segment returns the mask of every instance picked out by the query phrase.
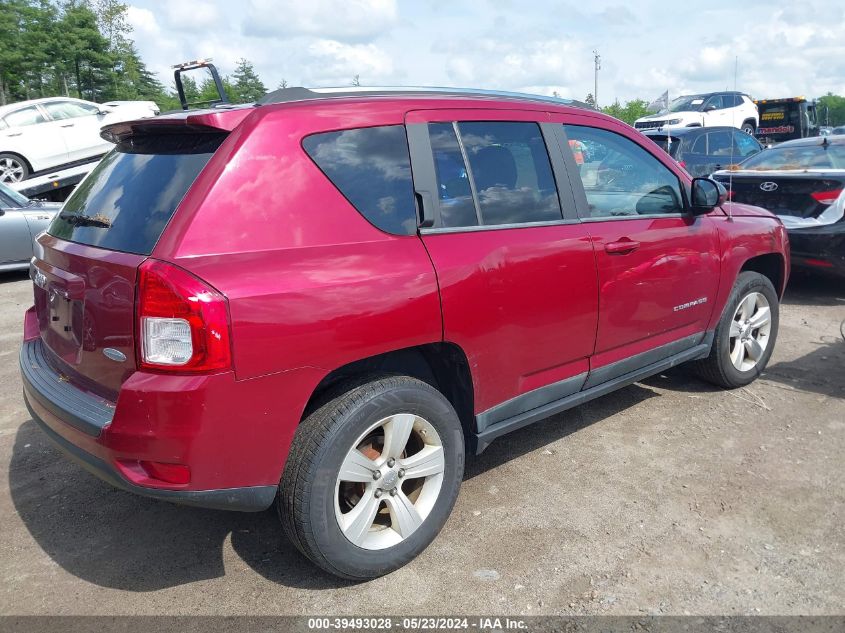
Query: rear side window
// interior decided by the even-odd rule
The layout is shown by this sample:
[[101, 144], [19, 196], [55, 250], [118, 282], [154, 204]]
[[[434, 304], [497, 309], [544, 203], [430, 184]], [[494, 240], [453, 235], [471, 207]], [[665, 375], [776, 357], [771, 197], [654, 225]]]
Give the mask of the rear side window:
[[409, 236], [416, 232], [417, 222], [408, 146], [404, 125], [389, 126], [351, 129], [308, 136], [303, 141], [303, 147], [309, 156], [348, 200], [368, 221], [385, 232]]
[[131, 138], [118, 144], [77, 187], [47, 230], [50, 235], [71, 241], [112, 250], [149, 255], [183, 197], [225, 137], [221, 134], [208, 133], [196, 135], [177, 134]]
[[446, 123], [429, 124], [429, 130], [437, 175], [440, 204], [440, 222], [443, 227], [514, 224], [562, 220], [562, 214], [548, 154], [539, 126], [531, 122], [460, 122], [455, 125]]

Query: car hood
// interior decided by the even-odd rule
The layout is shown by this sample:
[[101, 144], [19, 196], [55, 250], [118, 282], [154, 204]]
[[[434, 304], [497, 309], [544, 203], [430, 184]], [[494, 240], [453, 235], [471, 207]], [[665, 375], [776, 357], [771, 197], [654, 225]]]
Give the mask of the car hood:
[[696, 118], [700, 117], [701, 112], [689, 111], [681, 111], [675, 112], [663, 111], [665, 112], [645, 116], [637, 119], [637, 122], [654, 121], [661, 121], [669, 119], [683, 118]]

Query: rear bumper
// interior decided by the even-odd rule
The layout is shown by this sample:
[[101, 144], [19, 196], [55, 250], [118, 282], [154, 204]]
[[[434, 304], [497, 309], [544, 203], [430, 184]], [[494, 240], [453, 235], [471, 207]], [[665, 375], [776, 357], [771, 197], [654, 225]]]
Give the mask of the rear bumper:
[[830, 225], [801, 229], [788, 230], [793, 265], [816, 270], [823, 270], [845, 276], [845, 221], [840, 221]]
[[[182, 376], [153, 374], [137, 371], [124, 381], [116, 402], [108, 401], [77, 386], [53, 369], [34, 324], [28, 323], [20, 357], [24, 399], [34, 420], [60, 449], [100, 478], [121, 489], [152, 498], [207, 508], [247, 511], [262, 511], [272, 504], [290, 445], [305, 404], [291, 394], [308, 394], [322, 374], [306, 371], [295, 371], [237, 382], [232, 371], [204, 376]], [[190, 470], [188, 483], [169, 483], [147, 468], [147, 463], [180, 465]], [[29, 311], [27, 321], [34, 319], [34, 311]]]
[[211, 490], [166, 490], [150, 488], [136, 485], [123, 478], [113, 466], [76, 446], [53, 430], [46, 421], [42, 419], [30, 404], [30, 398], [25, 385], [24, 396], [30, 414], [51, 441], [69, 457], [94, 475], [117, 488], [146, 497], [180, 504], [213, 509], [241, 511], [261, 511], [267, 509], [273, 502], [276, 492], [276, 486], [258, 486]]

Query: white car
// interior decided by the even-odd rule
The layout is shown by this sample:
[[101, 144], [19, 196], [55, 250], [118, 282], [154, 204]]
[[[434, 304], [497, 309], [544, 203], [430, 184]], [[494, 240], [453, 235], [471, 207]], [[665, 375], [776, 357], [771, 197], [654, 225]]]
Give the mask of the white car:
[[715, 93], [682, 96], [672, 101], [666, 109], [656, 114], [636, 119], [634, 127], [639, 130], [680, 128], [685, 127], [703, 127], [726, 126], [738, 128], [750, 135], [754, 134], [758, 126], [759, 118], [757, 107], [747, 94], [736, 92], [719, 92]]
[[152, 101], [113, 101], [101, 104], [67, 97], [56, 97], [26, 101], [0, 107], [0, 182], [9, 183], [19, 182], [43, 171], [95, 160], [111, 149], [112, 144], [100, 137], [101, 126], [124, 121], [155, 116], [160, 112], [158, 106]]

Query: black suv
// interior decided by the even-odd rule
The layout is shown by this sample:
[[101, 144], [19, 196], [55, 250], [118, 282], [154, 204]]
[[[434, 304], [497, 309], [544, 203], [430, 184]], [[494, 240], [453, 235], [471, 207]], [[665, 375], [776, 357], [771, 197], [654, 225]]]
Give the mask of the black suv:
[[723, 126], [706, 128], [696, 127], [667, 130], [647, 130], [642, 133], [657, 144], [669, 154], [694, 177], [708, 176], [715, 171], [743, 161], [748, 157], [762, 150], [762, 145], [753, 137], [733, 127]]

